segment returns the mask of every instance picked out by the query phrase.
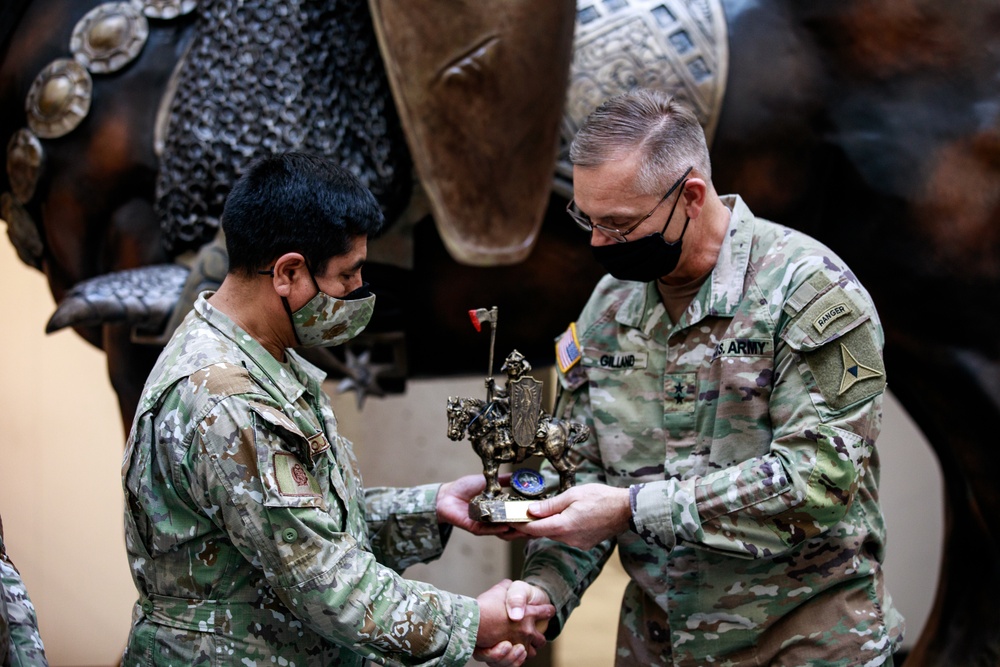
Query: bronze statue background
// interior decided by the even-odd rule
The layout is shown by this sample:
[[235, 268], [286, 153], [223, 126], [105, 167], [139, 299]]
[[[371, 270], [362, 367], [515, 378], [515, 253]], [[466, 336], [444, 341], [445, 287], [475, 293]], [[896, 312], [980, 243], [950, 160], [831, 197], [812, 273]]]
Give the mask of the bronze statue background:
[[[712, 154], [719, 191], [741, 193], [757, 214], [800, 228], [829, 244], [850, 263], [873, 294], [886, 328], [890, 386], [931, 441], [942, 467], [948, 500], [944, 562], [934, 612], [907, 665], [1000, 664], [995, 620], [1000, 610], [1000, 496], [993, 479], [1000, 457], [990, 428], [1000, 415], [1000, 341], [994, 330], [1000, 272], [1000, 7], [992, 0], [844, 0], [835, 4], [776, 0], [579, 2], [572, 69], [568, 38], [574, 7], [559, 2], [543, 17], [533, 3], [484, 4], [485, 15], [467, 15], [475, 3], [409, 3], [435, 21], [412, 26], [413, 34], [383, 24], [381, 37], [396, 46], [436, 37], [435, 94], [400, 105], [388, 73], [371, 16], [399, 11], [407, 3], [314, 1], [157, 0], [134, 5], [86, 0], [7, 0], [0, 9], [0, 137], [9, 142], [1, 212], [21, 259], [44, 271], [67, 324], [105, 352], [126, 423], [183, 291], [217, 280], [225, 260], [211, 243], [228, 184], [258, 152], [298, 147], [339, 155], [377, 192], [392, 226], [366, 276], [378, 288], [380, 309], [367, 346], [325, 363], [348, 382], [370, 392], [401, 390], [406, 377], [476, 371], [477, 345], [462, 312], [471, 303], [497, 304], [506, 314], [500, 349], [519, 348], [537, 367], [551, 362], [553, 337], [575, 316], [599, 274], [584, 241], [562, 215], [568, 184], [537, 182], [553, 165], [534, 171], [511, 161], [551, 138], [554, 162], [556, 132], [571, 133], [578, 107], [632, 83], [671, 87], [697, 103], [714, 135]], [[465, 214], [449, 229], [436, 196], [494, 211], [493, 217]], [[443, 113], [448, 121], [418, 142], [407, 125], [422, 114]], [[467, 159], [451, 170], [423, 162], [431, 151]], [[557, 106], [560, 79], [569, 83], [564, 116]], [[566, 50], [537, 52], [540, 34]], [[524, 72], [520, 88], [495, 72]], [[540, 122], [535, 133], [511, 134], [528, 120]], [[444, 338], [453, 344], [446, 354], [428, 355]], [[81, 284], [87, 300], [65, 300]], [[456, 100], [435, 112], [432, 99]], [[531, 73], [553, 77], [537, 88]], [[439, 208], [431, 225], [428, 201]], [[444, 151], [433, 142], [457, 141]]]

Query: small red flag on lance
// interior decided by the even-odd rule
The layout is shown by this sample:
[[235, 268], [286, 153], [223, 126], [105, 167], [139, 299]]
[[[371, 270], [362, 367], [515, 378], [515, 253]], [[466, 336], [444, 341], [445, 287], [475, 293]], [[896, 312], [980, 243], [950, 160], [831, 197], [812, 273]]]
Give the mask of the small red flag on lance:
[[481, 331], [481, 328], [484, 323], [491, 323], [490, 331], [491, 333], [490, 342], [488, 376], [486, 380], [487, 396], [487, 403], [492, 403], [494, 383], [492, 371], [493, 367], [495, 336], [498, 315], [496, 306], [489, 309], [482, 308], [469, 310], [468, 312], [471, 320], [477, 332]]

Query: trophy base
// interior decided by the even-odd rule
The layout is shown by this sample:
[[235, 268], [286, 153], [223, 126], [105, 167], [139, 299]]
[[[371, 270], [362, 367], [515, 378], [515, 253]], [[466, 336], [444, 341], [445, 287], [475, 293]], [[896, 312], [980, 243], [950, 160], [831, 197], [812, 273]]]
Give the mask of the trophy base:
[[528, 516], [528, 507], [537, 501], [532, 500], [488, 499], [479, 498], [469, 503], [469, 516], [474, 520], [489, 523], [501, 523], [528, 522], [536, 520]]

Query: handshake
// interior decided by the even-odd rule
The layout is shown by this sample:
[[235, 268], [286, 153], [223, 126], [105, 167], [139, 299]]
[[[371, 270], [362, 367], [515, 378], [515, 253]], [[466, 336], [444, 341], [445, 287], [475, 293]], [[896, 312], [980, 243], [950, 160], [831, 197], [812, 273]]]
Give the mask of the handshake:
[[474, 658], [493, 667], [518, 667], [527, 659], [535, 656], [537, 650], [545, 644], [544, 632], [555, 611], [544, 591], [523, 581], [512, 581], [508, 579], [500, 582], [479, 596], [477, 600], [480, 610], [480, 621]]
[[[596, 484], [577, 485], [554, 497], [533, 503], [528, 511], [535, 521], [516, 524], [480, 523], [469, 518], [469, 501], [486, 488], [483, 475], [469, 475], [441, 485], [437, 500], [438, 523], [448, 523], [476, 535], [494, 535], [506, 541], [526, 536], [551, 538], [573, 547], [586, 550], [628, 529], [631, 513], [628, 489]], [[504, 580], [477, 597], [480, 608], [480, 624], [474, 657], [494, 667], [517, 667], [545, 644], [543, 633], [555, 610], [545, 592], [527, 582]], [[501, 483], [507, 482], [506, 476], [501, 478]]]

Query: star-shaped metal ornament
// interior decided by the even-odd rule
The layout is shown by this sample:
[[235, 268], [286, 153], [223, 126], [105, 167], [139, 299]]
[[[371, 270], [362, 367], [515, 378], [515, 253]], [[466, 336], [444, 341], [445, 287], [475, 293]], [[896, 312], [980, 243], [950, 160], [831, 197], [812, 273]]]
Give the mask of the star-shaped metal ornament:
[[367, 349], [356, 355], [349, 346], [345, 350], [345, 371], [347, 375], [337, 386], [338, 393], [344, 393], [351, 391], [356, 392], [358, 410], [362, 410], [366, 399], [369, 395], [379, 397], [385, 396], [385, 392], [378, 383], [378, 378], [381, 371], [390, 368], [391, 364], [371, 364], [371, 350]]

